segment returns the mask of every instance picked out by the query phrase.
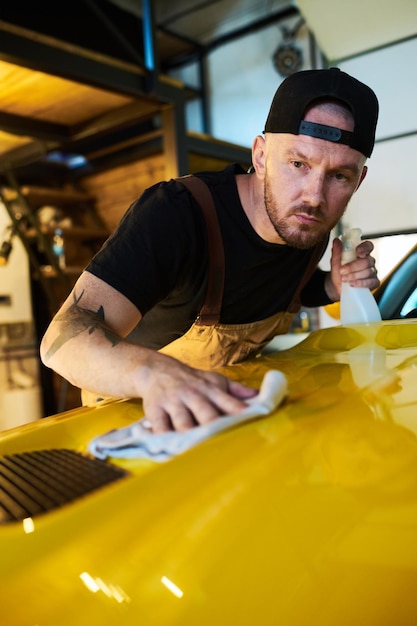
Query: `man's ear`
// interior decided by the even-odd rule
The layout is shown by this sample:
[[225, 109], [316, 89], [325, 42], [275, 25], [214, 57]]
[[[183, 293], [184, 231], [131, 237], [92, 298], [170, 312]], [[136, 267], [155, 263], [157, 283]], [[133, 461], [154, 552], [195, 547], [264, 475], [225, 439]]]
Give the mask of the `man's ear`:
[[259, 178], [263, 179], [265, 175], [265, 148], [266, 150], [265, 141], [266, 141], [264, 137], [259, 135], [254, 138], [252, 149], [252, 163], [256, 173]]
[[364, 166], [361, 174], [360, 179], [356, 188], [355, 190], [356, 192], [365, 178], [368, 170], [367, 166]]

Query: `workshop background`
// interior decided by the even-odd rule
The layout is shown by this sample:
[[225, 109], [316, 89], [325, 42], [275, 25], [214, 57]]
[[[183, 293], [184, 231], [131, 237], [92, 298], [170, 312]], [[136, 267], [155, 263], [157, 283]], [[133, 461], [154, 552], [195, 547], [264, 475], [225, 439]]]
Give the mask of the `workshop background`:
[[[210, 168], [219, 169], [234, 160], [249, 168], [252, 139], [262, 131], [272, 97], [283, 78], [296, 70], [337, 66], [371, 86], [379, 96], [380, 112], [376, 146], [369, 163], [368, 178], [350, 203], [343, 223], [359, 228], [375, 242], [378, 271], [383, 278], [416, 240], [415, 157], [417, 150], [417, 64], [417, 4], [414, 0], [347, 2], [340, 0], [214, 0], [210, 1], [172, 0], [81, 0], [51, 4], [41, 1], [30, 9], [21, 0], [3, 1], [0, 12], [0, 430], [80, 405], [78, 391], [39, 362], [39, 341], [46, 326], [90, 258], [114, 228], [129, 205], [145, 188], [159, 180]], [[334, 323], [323, 311], [300, 320], [309, 330]]]

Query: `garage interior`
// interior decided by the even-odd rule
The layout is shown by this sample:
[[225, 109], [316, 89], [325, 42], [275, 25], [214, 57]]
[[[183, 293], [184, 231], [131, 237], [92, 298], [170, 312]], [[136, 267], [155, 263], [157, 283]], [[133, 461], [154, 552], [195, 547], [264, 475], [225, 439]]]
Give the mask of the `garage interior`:
[[[354, 1], [345, 17], [343, 3], [330, 0], [271, 1], [225, 0], [206, 2], [151, 0], [79, 0], [66, 5], [38, 2], [35, 11], [26, 12], [21, 1], [5, 2], [0, 11], [0, 209], [0, 429], [23, 422], [80, 406], [79, 391], [41, 365], [38, 355], [39, 341], [50, 319], [93, 254], [98, 250], [132, 201], [156, 181], [207, 169], [219, 169], [234, 161], [250, 167], [250, 145], [218, 134], [212, 110], [216, 95], [208, 65], [211, 54], [225, 52], [223, 62], [227, 64], [229, 46], [248, 37], [262, 37], [265, 30], [274, 27], [279, 35], [271, 62], [276, 78], [274, 89], [288, 72], [351, 61], [396, 45], [416, 42], [417, 9], [405, 0], [385, 15], [378, 2], [367, 3], [380, 12], [361, 10], [361, 22], [357, 23]], [[415, 233], [415, 211], [406, 222], [387, 226], [389, 233]], [[392, 139], [415, 139], [415, 129], [380, 138], [381, 145]], [[194, 80], [187, 82], [187, 71], [192, 66]], [[333, 26], [343, 22], [344, 37]], [[190, 125], [190, 108], [199, 124]], [[380, 225], [369, 233], [380, 235]]]

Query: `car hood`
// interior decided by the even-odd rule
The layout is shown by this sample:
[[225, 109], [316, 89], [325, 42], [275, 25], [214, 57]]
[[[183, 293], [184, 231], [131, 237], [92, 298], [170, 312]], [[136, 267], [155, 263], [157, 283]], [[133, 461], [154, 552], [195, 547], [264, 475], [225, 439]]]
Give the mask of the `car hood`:
[[[105, 625], [238, 625], [351, 626], [412, 625], [417, 612], [417, 326], [413, 319], [358, 326], [336, 327], [314, 332], [297, 346], [225, 369], [229, 377], [258, 388], [266, 371], [277, 368], [287, 375], [290, 394], [274, 413], [224, 432], [163, 463], [141, 460], [111, 460], [105, 464], [121, 470], [119, 478], [41, 514], [0, 524], [2, 618], [6, 626], [98, 624]], [[141, 401], [110, 401], [93, 408], [82, 408], [3, 432], [0, 436], [0, 459], [40, 451], [69, 450], [84, 455], [92, 438], [110, 429], [124, 426], [143, 417]]]

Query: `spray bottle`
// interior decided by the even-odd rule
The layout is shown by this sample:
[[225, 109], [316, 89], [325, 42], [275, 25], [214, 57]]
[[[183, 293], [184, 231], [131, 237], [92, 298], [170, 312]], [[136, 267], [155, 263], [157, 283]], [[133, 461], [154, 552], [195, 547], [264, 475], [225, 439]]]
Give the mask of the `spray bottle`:
[[[368, 288], [358, 287], [353, 287], [344, 281], [342, 285], [340, 305], [341, 315], [341, 323], [344, 325], [363, 323], [362, 324], [381, 321], [381, 315], [376, 302], [371, 292]], [[356, 248], [359, 244], [361, 240], [361, 229], [354, 228], [342, 236], [342, 240], [344, 249], [342, 255], [342, 264], [348, 263], [356, 258]]]

